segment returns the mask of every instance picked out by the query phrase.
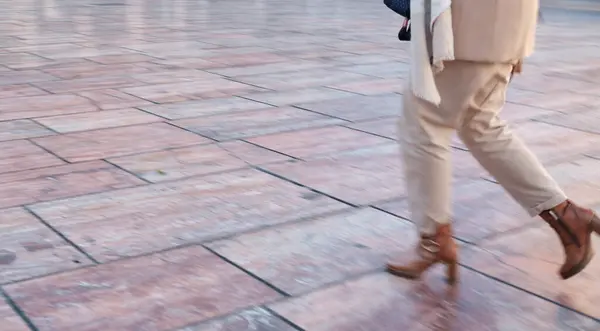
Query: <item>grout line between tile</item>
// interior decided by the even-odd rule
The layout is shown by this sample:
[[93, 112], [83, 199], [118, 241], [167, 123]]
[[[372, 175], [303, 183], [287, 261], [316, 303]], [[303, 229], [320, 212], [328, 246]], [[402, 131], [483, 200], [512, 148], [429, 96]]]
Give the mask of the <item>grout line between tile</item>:
[[208, 246], [204, 244], [200, 245], [207, 250], [227, 263], [233, 266], [252, 278], [266, 286], [280, 295], [287, 298], [291, 297], [292, 295], [279, 288], [267, 281], [261, 278], [257, 275], [246, 269], [225, 256], [219, 253], [215, 250]]
[[[65, 165], [72, 164], [74, 164], [61, 156], [53, 152], [49, 149], [37, 143], [33, 138], [30, 138], [25, 140], [29, 141], [32, 144], [36, 146], [46, 152], [64, 162], [65, 162]], [[50, 167], [45, 167], [48, 168], [52, 168]]]
[[9, 307], [13, 309], [13, 310], [23, 321], [31, 331], [39, 331], [38, 327], [36, 326], [35, 325], [27, 315], [10, 296], [2, 289], [0, 289], [0, 297], [4, 297], [5, 300]]
[[42, 275], [11, 281], [1, 285], [4, 286], [21, 283], [34, 280], [52, 276], [59, 275], [79, 270], [97, 267], [101, 265], [105, 265], [149, 256], [187, 248], [197, 246], [204, 247], [204, 245], [209, 245], [215, 242], [232, 239], [238, 236], [251, 234], [284, 225], [302, 223], [339, 214], [347, 213], [353, 209], [343, 208], [319, 213], [282, 223], [270, 224], [253, 228], [208, 239], [204, 241], [194, 242], [190, 242], [157, 250], [149, 251], [141, 254], [130, 256], [124, 256], [118, 259], [101, 262], [94, 264], [49, 273]]
[[553, 304], [587, 318], [600, 323], [600, 319], [579, 311], [575, 309], [556, 301], [536, 293], [509, 282], [501, 279], [469, 266], [462, 263], [459, 263], [460, 266], [475, 273], [495, 281], [501, 284], [505, 285], [523, 292]]
[[28, 206], [24, 206], [23, 208], [49, 229], [53, 232], [59, 237], [74, 248], [80, 253], [96, 265], [101, 264], [95, 258], [61, 232], [55, 228], [36, 213]]
[[281, 315], [270, 308], [266, 306], [262, 306], [263, 308], [275, 317], [281, 320], [285, 323], [287, 324], [298, 331], [307, 331], [298, 325], [287, 318]]
[[292, 180], [284, 176], [275, 173], [263, 168], [260, 166], [256, 166], [255, 169], [264, 173], [293, 184], [300, 187], [307, 189], [313, 192], [327, 197], [336, 201], [347, 205], [355, 208], [359, 208], [361, 206], [341, 199], [333, 196], [300, 183]]

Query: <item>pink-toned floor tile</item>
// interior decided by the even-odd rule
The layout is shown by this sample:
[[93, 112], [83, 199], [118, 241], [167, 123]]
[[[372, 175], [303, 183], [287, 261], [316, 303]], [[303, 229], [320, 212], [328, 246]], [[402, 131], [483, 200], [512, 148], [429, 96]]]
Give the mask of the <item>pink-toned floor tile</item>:
[[142, 54], [137, 54], [125, 54], [111, 55], [107, 55], [91, 57], [87, 59], [101, 64], [114, 64], [135, 63], [149, 61], [157, 60], [156, 58], [152, 57]]
[[0, 120], [5, 120], [29, 118], [47, 116], [93, 111], [98, 110], [90, 101], [82, 97], [73, 95], [49, 95], [45, 96], [37, 96], [2, 99], [2, 103], [0, 103]]
[[28, 138], [40, 137], [53, 135], [54, 132], [30, 120], [14, 120], [10, 121], [0, 122], [0, 141], [4, 141]]
[[235, 67], [211, 69], [207, 69], [207, 71], [228, 77], [247, 75], [261, 75], [282, 72], [302, 71], [311, 69], [327, 67], [329, 65], [315, 61], [310, 61], [295, 60], [291, 61], [265, 64]]
[[85, 91], [77, 93], [80, 96], [87, 99], [91, 103], [103, 110], [118, 109], [133, 107], [140, 107], [154, 104], [152, 102], [138, 98], [129, 94], [124, 93], [117, 90], [109, 89], [103, 90]]
[[[530, 121], [516, 124], [510, 127], [514, 134], [521, 138], [525, 143], [544, 164], [553, 164], [577, 158], [582, 155], [594, 149], [595, 145], [600, 144], [600, 135], [581, 131], [546, 123]], [[455, 139], [453, 145], [460, 148], [466, 148], [462, 141]]]
[[97, 192], [133, 186], [141, 184], [141, 180], [104, 162], [97, 161], [95, 162], [83, 163], [72, 165], [64, 165], [47, 168], [0, 174], [0, 208], [2, 208], [53, 200]]
[[253, 170], [244, 170], [220, 174], [94, 195], [89, 195], [55, 203], [39, 204], [31, 207], [37, 214], [87, 251], [98, 260], [104, 261], [118, 259], [125, 256], [133, 256], [186, 244], [201, 242], [275, 224], [280, 224], [346, 208], [343, 204], [272, 176]]
[[289, 160], [286, 156], [240, 141], [225, 143], [172, 149], [119, 158], [109, 159], [110, 162], [151, 182], [158, 182], [233, 170], [256, 165]]
[[389, 78], [387, 79], [372, 79], [367, 81], [353, 82], [346, 82], [326, 85], [327, 87], [363, 95], [376, 95], [392, 93], [402, 93], [404, 90], [405, 81], [403, 79], [395, 78]]
[[192, 82], [200, 80], [214, 79], [218, 79], [220, 76], [203, 71], [197, 70], [185, 69], [180, 70], [172, 70], [159, 72], [155, 72], [139, 74], [132, 75], [132, 78], [149, 85], [156, 84], [165, 84], [183, 82]]
[[296, 329], [271, 313], [263, 308], [255, 308], [242, 311], [241, 312], [224, 317], [198, 324], [188, 326], [184, 328], [176, 330], [174, 331], [295, 331]]
[[9, 71], [3, 72], [0, 78], [0, 85], [9, 85], [22, 84], [42, 82], [53, 81], [57, 80], [58, 78], [54, 76], [38, 71], [32, 70], [21, 70], [17, 71]]
[[598, 325], [595, 321], [528, 294], [462, 268], [462, 284], [455, 288], [448, 288], [437, 272], [421, 282], [410, 281], [382, 273], [371, 275], [318, 291], [303, 297], [291, 299], [269, 306], [277, 313], [306, 331], [351, 331], [374, 330], [400, 330], [423, 331], [441, 330], [448, 331], [477, 330], [502, 331], [507, 328], [517, 330], [538, 330], [543, 331], [574, 330], [591, 331], [597, 329]]
[[386, 145], [366, 148], [331, 156], [311, 159], [307, 161], [276, 165], [263, 166], [268, 170], [295, 182], [302, 184], [353, 204], [366, 205], [377, 201], [381, 201], [403, 196], [405, 193], [404, 172], [397, 145], [394, 143]]
[[[596, 318], [600, 318], [600, 310], [598, 306], [600, 295], [600, 289], [597, 285], [600, 280], [600, 260], [594, 259], [581, 274], [567, 281], [562, 280], [558, 274], [558, 270], [564, 261], [564, 254], [559, 239], [552, 229], [540, 221], [540, 225], [520, 232], [499, 237], [482, 244], [480, 248], [474, 248], [465, 251], [463, 262], [467, 265], [506, 282], [537, 294], [546, 298], [577, 310]], [[596, 251], [600, 250], [600, 239], [594, 235], [593, 244]]]
[[149, 330], [171, 330], [229, 313], [248, 306], [270, 302], [280, 297], [276, 292], [201, 247], [192, 247], [135, 259], [130, 259], [9, 286], [5, 289], [31, 319], [40, 331], [60, 330], [65, 331], [94, 331], [104, 329], [128, 331]]
[[287, 293], [295, 295], [311, 291], [320, 287], [381, 268], [388, 259], [411, 250], [416, 243], [417, 232], [413, 225], [381, 211], [367, 208], [305, 222], [287, 225], [241, 236], [228, 240], [211, 243], [210, 247], [224, 257]]
[[77, 92], [82, 91], [115, 88], [120, 88], [143, 85], [143, 83], [131, 77], [120, 75], [114, 75], [110, 76], [103, 76], [97, 77], [95, 76], [87, 78], [79, 78], [66, 80], [47, 82], [43, 82], [35, 83], [34, 85], [50, 92], [55, 93], [60, 93]]
[[0, 149], [2, 152], [0, 155], [0, 173], [29, 170], [32, 169], [53, 166], [64, 164], [60, 159], [29, 142], [24, 140], [14, 140], [16, 141], [0, 142]]
[[215, 56], [207, 57], [204, 59], [212, 62], [221, 64], [221, 67], [228, 66], [246, 66], [263, 64], [280, 62], [289, 61], [289, 59], [283, 56], [272, 53], [250, 53], [248, 54], [236, 54], [225, 56]]
[[266, 104], [238, 97], [229, 97], [225, 98], [219, 98], [204, 100], [200, 100], [186, 101], [167, 104], [147, 106], [142, 107], [142, 109], [149, 112], [168, 119], [173, 119], [190, 118], [213, 115], [233, 113], [243, 111], [269, 108], [272, 107]]
[[305, 158], [318, 155], [331, 155], [343, 151], [390, 143], [389, 139], [379, 137], [347, 128], [339, 127], [332, 127], [309, 129], [299, 131], [280, 133], [252, 138], [247, 140], [250, 142], [284, 154], [299, 158]]
[[499, 115], [500, 119], [507, 121], [509, 124], [522, 122], [550, 115], [559, 114], [558, 112], [546, 109], [534, 107], [526, 105], [513, 103], [506, 103]]
[[48, 94], [48, 93], [38, 88], [25, 84], [21, 84], [17, 85], [10, 85], [0, 86], [0, 99], [16, 97], [26, 97], [31, 96], [44, 95]]
[[156, 122], [160, 121], [163, 119], [140, 110], [128, 108], [129, 109], [111, 110], [58, 116], [35, 119], [37, 122], [59, 133], [64, 133], [126, 126]]
[[[456, 236], [464, 241], [475, 242], [485, 238], [528, 225], [539, 221], [533, 219], [497, 184], [481, 179], [460, 182], [453, 186], [453, 212], [451, 219]], [[412, 219], [407, 199], [401, 199], [379, 204], [378, 208], [407, 219]]]
[[72, 162], [78, 162], [126, 155], [205, 143], [209, 143], [209, 140], [170, 125], [162, 123], [151, 124], [80, 132], [44, 138], [35, 139], [35, 142], [52, 152]]
[[582, 111], [574, 113], [557, 114], [538, 118], [538, 120], [542, 122], [572, 129], [579, 130], [600, 135], [600, 113], [595, 109], [593, 110]]
[[398, 129], [398, 118], [394, 117], [388, 117], [379, 119], [363, 121], [346, 125], [357, 130], [366, 132], [396, 140], [399, 134]]
[[246, 94], [252, 92], [257, 91], [262, 89], [248, 85], [223, 79], [210, 79], [201, 81], [156, 85], [121, 89], [124, 92], [157, 103], [176, 102], [188, 100], [199, 99], [217, 98], [222, 97], [232, 96], [236, 94]]
[[53, 232], [30, 213], [20, 208], [4, 209], [0, 215], [0, 284], [31, 278], [87, 265], [91, 263], [87, 258]]
[[346, 98], [298, 104], [296, 105], [301, 108], [351, 121], [357, 121], [380, 118], [381, 117], [396, 117], [401, 114], [402, 104], [402, 96], [395, 94], [389, 94], [378, 96], [355, 96]]
[[0, 63], [12, 69], [22, 69], [33, 68], [50, 63], [53, 61], [36, 55], [25, 53], [8, 53], [6, 54], [0, 54]]
[[260, 92], [247, 94], [241, 95], [248, 99], [276, 106], [281, 106], [299, 104], [335, 99], [354, 96], [356, 94], [327, 88], [313, 88], [311, 89], [303, 89], [291, 91]]
[[0, 299], [0, 322], [2, 325], [4, 331], [30, 331], [29, 327], [25, 323], [17, 314], [4, 300], [5, 299]]
[[[107, 80], [110, 80], [112, 76], [140, 74], [151, 72], [150, 69], [132, 64], [113, 64], [107, 65], [87, 61], [83, 62], [75, 62], [66, 65], [48, 66], [40, 68], [42, 71], [52, 75], [66, 80], [81, 79], [86, 79], [79, 82], [86, 83], [92, 82], [102, 77]], [[64, 82], [61, 86], [68, 84], [68, 82]], [[54, 88], [53, 84], [50, 88]]]
[[217, 140], [225, 140], [242, 138], [288, 131], [326, 126], [344, 123], [345, 121], [338, 119], [292, 107], [281, 107], [261, 110], [257, 110], [242, 112], [235, 112], [226, 114], [202, 117], [173, 121], [172, 123], [178, 126], [207, 137]]
[[[178, 68], [199, 69], [220, 68], [224, 66], [223, 64], [210, 61], [203, 59], [192, 57], [194, 58], [173, 58], [161, 60], [156, 60], [152, 61], [152, 63], [160, 65], [166, 68]], [[139, 64], [144, 66], [147, 64]]]
[[241, 76], [237, 76], [230, 78], [239, 82], [277, 91], [324, 86], [341, 82], [364, 81], [370, 79], [371, 77], [355, 73], [341, 71], [329, 68], [327, 69], [316, 69], [293, 72], [285, 72], [257, 75]]

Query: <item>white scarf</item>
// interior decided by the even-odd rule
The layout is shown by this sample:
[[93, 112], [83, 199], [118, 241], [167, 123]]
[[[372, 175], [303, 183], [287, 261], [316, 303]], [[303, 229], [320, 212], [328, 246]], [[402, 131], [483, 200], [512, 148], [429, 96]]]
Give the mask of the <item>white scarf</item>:
[[411, 78], [410, 80], [413, 94], [417, 97], [432, 103], [438, 106], [442, 101], [433, 76], [444, 69], [443, 61], [450, 61], [454, 60], [454, 41], [452, 27], [451, 4], [451, 0], [431, 0], [431, 22], [429, 22], [432, 32], [432, 38], [433, 66], [430, 62], [427, 47], [425, 24], [425, 0], [410, 0], [411, 10]]

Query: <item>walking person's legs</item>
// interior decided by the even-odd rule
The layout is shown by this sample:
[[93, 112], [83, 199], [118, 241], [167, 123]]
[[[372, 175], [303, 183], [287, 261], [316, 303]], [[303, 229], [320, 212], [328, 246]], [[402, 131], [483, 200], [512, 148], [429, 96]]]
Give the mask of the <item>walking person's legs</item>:
[[436, 107], [412, 96], [407, 96], [401, 128], [411, 213], [421, 232], [421, 242], [417, 250], [418, 255], [405, 262], [388, 264], [388, 270], [397, 275], [410, 278], [417, 277], [431, 265], [440, 262], [449, 264], [449, 278], [452, 282], [456, 277], [456, 247], [451, 236], [449, 187], [451, 182], [449, 152], [450, 137], [456, 127], [460, 136], [476, 158], [498, 181], [532, 216], [539, 215], [555, 229], [565, 248], [566, 260], [560, 272], [563, 278], [571, 277], [583, 269], [594, 254], [590, 243], [592, 230], [600, 231], [600, 221], [592, 211], [580, 207], [569, 201], [562, 191], [541, 165], [537, 159], [497, 116], [505, 101], [505, 94], [512, 68], [510, 64], [488, 64], [458, 61], [447, 63], [447, 68], [435, 79], [442, 98], [441, 106]]

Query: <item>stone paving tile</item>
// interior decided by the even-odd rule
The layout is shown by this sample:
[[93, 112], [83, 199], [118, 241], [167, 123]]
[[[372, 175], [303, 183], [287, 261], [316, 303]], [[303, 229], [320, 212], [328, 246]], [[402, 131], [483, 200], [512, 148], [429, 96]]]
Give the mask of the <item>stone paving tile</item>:
[[550, 116], [561, 113], [546, 109], [534, 107], [526, 105], [511, 103], [507, 103], [498, 116], [509, 123], [518, 123], [546, 116]]
[[25, 323], [3, 299], [0, 298], [0, 322], [2, 325], [4, 331], [30, 331], [30, 330]]
[[86, 194], [139, 185], [142, 181], [104, 162], [94, 162], [66, 165], [1, 174], [0, 179], [0, 208], [11, 207], [43, 201], [47, 201]]
[[[600, 135], [588, 133], [559, 126], [538, 122], [525, 122], [512, 126], [513, 132], [525, 142], [525, 143], [544, 164], [553, 164], [572, 159], [591, 151], [597, 144], [600, 144]], [[453, 145], [460, 148], [466, 148], [462, 142], [456, 138]]]
[[183, 82], [191, 82], [200, 80], [215, 79], [221, 78], [220, 76], [202, 71], [198, 70], [183, 69], [181, 70], [172, 70], [164, 72], [155, 72], [139, 74], [135, 74], [131, 76], [133, 78], [146, 84], [152, 85], [153, 84], [165, 84]]
[[100, 261], [119, 259], [124, 256], [133, 256], [185, 244], [210, 240], [270, 225], [279, 224], [346, 208], [345, 205], [305, 189], [257, 171], [244, 170], [240, 172], [228, 173], [163, 184], [86, 196], [54, 203], [41, 204], [31, 207], [36, 213]]
[[19, 84], [17, 85], [10, 85], [0, 86], [0, 99], [16, 97], [21, 97], [43, 95], [47, 95], [48, 93], [40, 89], [27, 84]]
[[59, 79], [54, 76], [39, 71], [31, 70], [20, 70], [18, 71], [11, 71], [3, 72], [0, 78], [0, 86], [7, 85], [22, 84], [52, 81]]
[[[532, 218], [497, 184], [480, 179], [464, 181], [453, 187], [453, 215], [452, 220], [456, 237], [469, 242], [477, 242], [486, 237], [518, 228], [539, 221]], [[411, 218], [407, 199], [401, 199], [375, 205], [379, 208], [388, 212], [406, 219]]]
[[[111, 76], [117, 76], [127, 74], [138, 74], [150, 72], [150, 70], [141, 66], [137, 66], [133, 64], [122, 64], [106, 65], [87, 61], [85, 62], [76, 62], [71, 64], [38, 68], [44, 72], [66, 80], [83, 79], [77, 82], [87, 83], [97, 81], [100, 85], [102, 79], [108, 80], [108, 87], [114, 87], [110, 82]], [[63, 81], [58, 84], [63, 90], [57, 90], [63, 92], [66, 90], [71, 91], [71, 89], [62, 87], [68, 84], [68, 81]], [[56, 84], [47, 84], [52, 89], [56, 89]], [[131, 80], [133, 84], [135, 80]]]
[[382, 273], [368, 276], [316, 292], [306, 296], [271, 305], [271, 309], [307, 331], [408, 330], [421, 331], [440, 330], [449, 331], [472, 330], [484, 328], [491, 331], [498, 331], [507, 329], [551, 331], [568, 330], [592, 331], [598, 328], [597, 322], [543, 300], [461, 268], [462, 282], [469, 285], [447, 290], [447, 285], [440, 280], [439, 274], [427, 276], [427, 282], [411, 282]]
[[38, 168], [42, 168], [64, 164], [64, 162], [55, 156], [45, 151], [41, 148], [25, 140], [14, 140], [16, 141], [2, 142], [0, 144], [0, 149], [2, 152], [0, 155], [0, 173], [5, 173], [9, 172], [22, 171]]
[[338, 67], [339, 70], [343, 70], [351, 72], [358, 73], [371, 76], [383, 78], [404, 78], [408, 76], [409, 65], [405, 63], [397, 62], [389, 62], [391, 63], [370, 64], [356, 65], [344, 67]]
[[[396, 143], [377, 145], [350, 151], [339, 151], [336, 155], [312, 157], [305, 161], [265, 166], [267, 170], [293, 181], [299, 183], [354, 204], [364, 205], [405, 196], [404, 172], [400, 153]], [[456, 156], [454, 182], [467, 178], [478, 178], [487, 175], [466, 152], [455, 150]]]
[[162, 121], [163, 119], [140, 110], [128, 108], [130, 109], [111, 110], [56, 116], [36, 119], [37, 122], [59, 133], [66, 133], [91, 130], [150, 123], [155, 122]]
[[[600, 318], [600, 310], [598, 306], [600, 295], [600, 290], [597, 285], [600, 280], [600, 264], [598, 259], [594, 259], [580, 275], [568, 281], [563, 281], [557, 273], [564, 260], [564, 253], [558, 237], [548, 225], [540, 225], [520, 232], [499, 237], [483, 243], [480, 248], [474, 248], [465, 251], [462, 261], [467, 265], [499, 279], [527, 290], [596, 318]], [[600, 250], [600, 239], [594, 235], [593, 246], [596, 251]]]
[[0, 122], [0, 141], [16, 140], [19, 139], [40, 137], [49, 136], [54, 134], [54, 132], [43, 126], [30, 120], [14, 120], [12, 121]]
[[337, 70], [329, 68], [327, 69], [319, 69], [299, 71], [245, 76], [239, 76], [231, 77], [232, 80], [239, 82], [277, 91], [304, 88], [323, 86], [342, 82], [363, 81], [369, 80], [371, 77], [365, 75]]
[[298, 104], [328, 100], [354, 96], [354, 94], [347, 92], [326, 88], [312, 88], [308, 89], [303, 89], [292, 91], [258, 92], [258, 93], [246, 94], [242, 95], [244, 98], [276, 106], [282, 106]]
[[239, 169], [250, 166], [290, 160], [289, 157], [240, 141], [235, 141], [218, 144], [180, 148], [141, 154], [119, 158], [109, 159], [110, 162], [151, 182], [158, 182]]
[[390, 144], [381, 146], [367, 148], [331, 156], [312, 159], [305, 162], [300, 162], [285, 164], [263, 166], [267, 170], [293, 181], [307, 186], [351, 203], [365, 205], [373, 202], [387, 200], [401, 196], [405, 194], [403, 169], [396, 144]]
[[79, 92], [81, 91], [114, 88], [120, 88], [143, 85], [141, 82], [131, 77], [120, 75], [111, 75], [113, 76], [90, 77], [56, 81], [34, 83], [34, 85], [52, 93], [58, 93]]
[[587, 110], [589, 111], [584, 111], [573, 114], [559, 114], [548, 116], [543, 117], [536, 119], [542, 122], [555, 125], [583, 131], [598, 134], [600, 135], [600, 115], [597, 111], [593, 110]]
[[119, 64], [134, 63], [150, 61], [157, 60], [157, 58], [152, 57], [142, 54], [121, 54], [117, 55], [106, 55], [86, 58], [89, 60], [97, 63], [104, 64]]
[[[476, 242], [487, 237], [500, 234], [510, 230], [540, 222], [538, 218], [532, 219], [499, 185], [479, 180], [461, 183], [454, 187], [454, 210], [453, 221], [456, 226], [456, 233], [459, 238], [467, 241]], [[584, 205], [600, 205], [600, 174], [597, 170], [600, 165], [600, 161], [591, 159], [580, 159], [580, 160], [548, 167], [548, 170], [566, 193], [573, 200]], [[404, 218], [410, 218], [407, 201], [402, 199], [376, 205], [381, 209]]]
[[204, 58], [204, 59], [211, 62], [220, 64], [220, 67], [229, 66], [248, 66], [281, 62], [289, 61], [289, 58], [279, 55], [273, 53], [265, 52], [257, 53], [240, 54], [213, 56]]
[[[0, 120], [4, 121], [8, 120], [67, 114], [92, 111], [99, 110], [87, 99], [79, 96], [71, 95], [48, 95], [46, 96], [37, 96], [2, 99], [0, 106]], [[48, 105], [54, 105], [49, 108]]]
[[80, 96], [87, 99], [92, 104], [103, 110], [120, 109], [132, 107], [141, 107], [155, 104], [152, 102], [138, 98], [129, 94], [124, 93], [117, 90], [109, 89], [101, 90], [87, 91], [76, 93]]
[[263, 308], [255, 308], [242, 311], [242, 312], [197, 325], [185, 327], [175, 331], [296, 331], [296, 329], [272, 314]]
[[368, 96], [354, 96], [346, 98], [306, 103], [296, 104], [298, 107], [316, 112], [321, 113], [351, 121], [358, 121], [383, 117], [398, 116], [401, 112], [402, 96], [395, 94], [386, 94], [388, 95]]
[[266, 104], [238, 97], [229, 97], [227, 98], [219, 98], [204, 100], [196, 100], [141, 107], [141, 109], [154, 114], [171, 120], [175, 119], [190, 118], [213, 115], [222, 114], [269, 108], [272, 106]]
[[386, 260], [396, 254], [402, 254], [412, 249], [416, 241], [416, 231], [411, 224], [386, 213], [368, 208], [310, 221], [282, 226], [213, 243], [209, 247], [232, 262], [289, 294], [296, 295], [357, 275], [382, 268]]
[[223, 76], [230, 77], [249, 75], [261, 75], [282, 72], [287, 72], [302, 71], [311, 69], [327, 67], [329, 65], [325, 63], [317, 61], [308, 61], [296, 60], [294, 61], [290, 61], [266, 64], [255, 65], [214, 69], [207, 69], [208, 72], [215, 73]]
[[244, 94], [257, 91], [261, 91], [262, 89], [248, 85], [223, 79], [212, 79], [208, 80], [190, 82], [154, 85], [129, 88], [122, 89], [121, 91], [138, 97], [147, 100], [158, 103], [176, 102], [197, 99], [205, 99], [232, 96], [236, 94]]
[[360, 131], [366, 132], [384, 137], [395, 140], [397, 140], [399, 135], [398, 126], [398, 117], [387, 117], [385, 118], [377, 119], [358, 122], [345, 125], [348, 127], [353, 128]]
[[298, 158], [304, 158], [312, 156], [333, 154], [345, 151], [350, 150], [389, 143], [389, 139], [379, 137], [344, 127], [328, 127], [324, 128], [309, 129], [298, 131], [280, 133], [252, 138], [246, 141], [288, 155]]
[[87, 265], [91, 263], [87, 258], [49, 229], [30, 213], [20, 208], [4, 209], [0, 215], [0, 284], [31, 278]]
[[164, 123], [152, 124], [79, 132], [43, 138], [35, 139], [34, 142], [55, 154], [71, 162], [79, 162], [127, 155], [178, 147], [181, 147], [211, 142], [209, 140], [194, 134]]
[[6, 290], [16, 303], [20, 305], [40, 331], [60, 330], [69, 331], [89, 331], [102, 329], [130, 331], [147, 330], [171, 330], [207, 319], [230, 313], [238, 309], [279, 299], [279, 294], [201, 247], [191, 247], [134, 259], [130, 259], [8, 286]]
[[243, 138], [275, 133], [344, 123], [346, 121], [292, 107], [279, 107], [267, 109], [242, 112], [236, 112], [218, 115], [173, 121], [172, 123], [185, 129], [219, 141], [233, 139]]
[[363, 95], [375, 95], [393, 93], [403, 93], [405, 84], [404, 80], [396, 78], [389, 79], [375, 79], [356, 82], [348, 82], [333, 84], [328, 84], [327, 87], [343, 91], [345, 91]]

